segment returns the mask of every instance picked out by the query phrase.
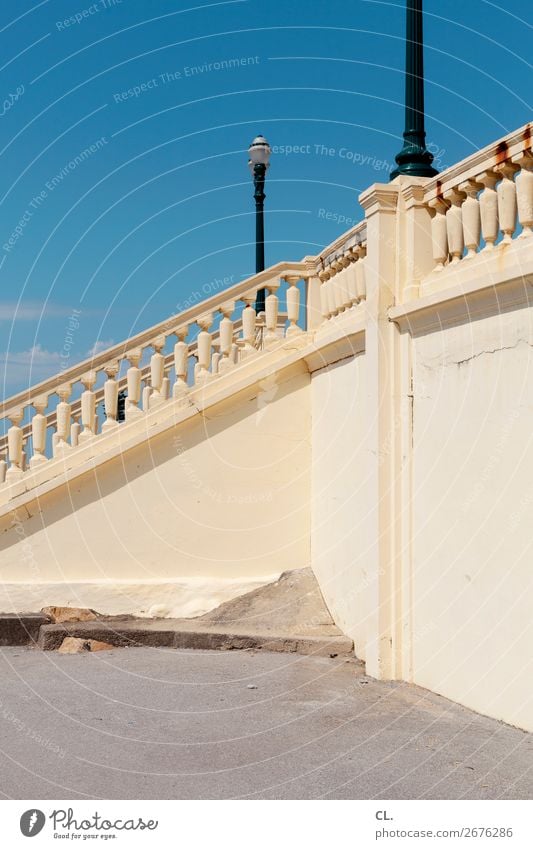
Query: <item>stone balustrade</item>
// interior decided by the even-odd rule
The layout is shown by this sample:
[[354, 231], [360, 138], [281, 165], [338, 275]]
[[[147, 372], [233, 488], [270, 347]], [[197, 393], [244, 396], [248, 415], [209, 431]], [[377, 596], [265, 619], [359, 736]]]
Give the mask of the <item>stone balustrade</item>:
[[[0, 442], [0, 483], [10, 485], [42, 465], [119, 428], [119, 402], [124, 399], [124, 418], [127, 423], [166, 403], [175, 402], [187, 404], [189, 395], [250, 358], [283, 342], [284, 338], [302, 332], [299, 282], [315, 275], [315, 269], [305, 262], [279, 264], [91, 358], [4, 401], [0, 406], [0, 418], [8, 424], [7, 433]], [[266, 312], [257, 317], [254, 307], [257, 291], [262, 288], [267, 289]], [[280, 311], [279, 287], [283, 287], [286, 311]]]
[[517, 239], [529, 239], [533, 232], [533, 154], [531, 148], [532, 123], [454, 166], [430, 181], [425, 188], [425, 200], [431, 216], [434, 268], [432, 274], [441, 272], [446, 268], [475, 258], [498, 247], [504, 250]]
[[325, 256], [320, 258], [322, 266], [318, 275], [321, 282], [320, 294], [322, 315], [327, 320], [345, 311], [358, 304], [366, 298], [365, 266], [366, 248], [366, 222], [363, 221], [335, 243]]

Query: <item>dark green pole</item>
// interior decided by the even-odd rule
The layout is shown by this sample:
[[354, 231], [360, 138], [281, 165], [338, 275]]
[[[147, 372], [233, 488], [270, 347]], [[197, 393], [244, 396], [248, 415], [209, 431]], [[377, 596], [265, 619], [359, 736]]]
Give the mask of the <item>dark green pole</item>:
[[424, 90], [423, 35], [423, 0], [406, 0], [406, 60], [405, 83], [405, 117], [404, 144], [402, 149], [395, 158], [398, 168], [391, 173], [391, 180], [400, 175], [431, 177], [439, 173], [432, 167], [433, 155], [427, 150], [425, 139]]
[[[254, 194], [256, 213], [256, 273], [263, 271], [265, 267], [264, 234], [264, 201], [266, 196], [264, 192], [266, 169], [265, 164], [254, 164], [253, 171], [253, 175], [255, 191]], [[265, 312], [265, 289], [260, 289], [257, 293], [255, 307], [256, 313]]]

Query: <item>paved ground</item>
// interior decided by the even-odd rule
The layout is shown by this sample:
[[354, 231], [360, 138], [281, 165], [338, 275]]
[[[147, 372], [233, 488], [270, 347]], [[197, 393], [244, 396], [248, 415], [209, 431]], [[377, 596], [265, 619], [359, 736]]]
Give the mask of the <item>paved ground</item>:
[[414, 686], [368, 680], [355, 660], [266, 653], [182, 651], [158, 648], [115, 649], [98, 654], [64, 655], [27, 648], [0, 649], [0, 794], [14, 799], [126, 798], [409, 798], [533, 798], [533, 736], [470, 712]]

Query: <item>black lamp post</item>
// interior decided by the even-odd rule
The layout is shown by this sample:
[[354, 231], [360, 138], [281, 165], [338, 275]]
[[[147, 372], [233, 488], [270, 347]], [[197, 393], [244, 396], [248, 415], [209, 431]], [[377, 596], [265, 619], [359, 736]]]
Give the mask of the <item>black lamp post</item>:
[[423, 19], [422, 0], [406, 0], [406, 60], [405, 83], [405, 119], [404, 144], [402, 149], [395, 158], [398, 166], [391, 174], [391, 180], [400, 175], [431, 177], [439, 173], [432, 167], [433, 155], [427, 150], [425, 140], [424, 93], [423, 36]]
[[[262, 135], [258, 135], [251, 144], [249, 150], [249, 165], [253, 178], [255, 190], [254, 194], [256, 213], [256, 273], [263, 271], [265, 267], [264, 244], [264, 202], [265, 196], [264, 189], [266, 174], [269, 164], [271, 149], [267, 141]], [[261, 289], [257, 293], [255, 308], [257, 314], [265, 311], [265, 290]]]

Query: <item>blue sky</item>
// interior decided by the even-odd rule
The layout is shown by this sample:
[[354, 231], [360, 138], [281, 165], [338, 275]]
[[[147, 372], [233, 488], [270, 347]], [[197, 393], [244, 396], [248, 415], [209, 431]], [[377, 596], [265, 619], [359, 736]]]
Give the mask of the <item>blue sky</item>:
[[[387, 182], [403, 129], [404, 1], [363, 0], [232, 0], [214, 3], [174, 0], [3, 0], [0, 17], [2, 103], [0, 107], [1, 242], [0, 357], [5, 392], [13, 391], [57, 371], [71, 313], [78, 310], [71, 360], [83, 358], [92, 347], [119, 341], [176, 311], [199, 292], [211, 292], [254, 271], [253, 199], [246, 150], [253, 136], [262, 131], [275, 149], [267, 182], [266, 264], [313, 254], [362, 217], [357, 194], [373, 182]], [[520, 0], [425, 1], [427, 140], [441, 170], [531, 119], [533, 6]]]

